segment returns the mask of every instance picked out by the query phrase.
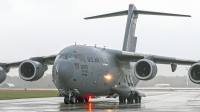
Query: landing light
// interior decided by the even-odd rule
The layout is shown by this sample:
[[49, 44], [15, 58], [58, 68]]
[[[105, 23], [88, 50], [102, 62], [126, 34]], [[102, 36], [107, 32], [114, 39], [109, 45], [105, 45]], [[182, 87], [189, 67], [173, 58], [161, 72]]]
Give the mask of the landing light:
[[109, 74], [108, 74], [103, 77], [107, 80], [111, 80], [112, 78], [113, 77]]

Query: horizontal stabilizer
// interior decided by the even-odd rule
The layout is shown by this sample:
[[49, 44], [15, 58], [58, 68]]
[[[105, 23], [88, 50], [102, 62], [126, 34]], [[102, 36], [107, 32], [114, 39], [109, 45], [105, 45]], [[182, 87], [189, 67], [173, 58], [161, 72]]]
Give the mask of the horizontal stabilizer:
[[156, 15], [167, 16], [173, 16], [186, 17], [192, 17], [189, 15], [175, 14], [171, 13], [166, 13], [158, 12], [148, 11], [138, 10], [134, 10], [135, 13], [138, 14], [152, 15]]
[[[192, 17], [189, 15], [178, 14], [168, 13], [157, 12], [149, 11], [137, 10], [133, 10], [134, 13], [137, 14], [152, 15], [168, 16], [172, 16], [183, 17]], [[122, 11], [111, 13], [105, 14], [94, 16], [83, 18], [87, 20], [88, 19], [94, 19], [101, 18], [112, 17], [119, 16], [128, 15], [128, 10], [124, 10], [126, 11]]]
[[128, 10], [124, 10], [126, 11], [123, 11], [111, 13], [100, 15], [89, 17], [83, 18], [86, 19], [93, 19], [100, 18], [111, 17], [118, 16], [127, 15], [128, 14]]

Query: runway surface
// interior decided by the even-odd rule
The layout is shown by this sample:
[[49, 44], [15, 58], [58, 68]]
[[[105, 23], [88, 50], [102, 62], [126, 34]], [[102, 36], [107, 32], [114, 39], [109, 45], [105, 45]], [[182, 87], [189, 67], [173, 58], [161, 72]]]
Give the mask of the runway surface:
[[9, 100], [0, 100], [0, 111], [53, 111], [71, 111], [76, 112], [74, 111], [96, 112], [100, 111], [107, 112], [126, 112], [141, 111], [146, 112], [165, 111], [175, 112], [173, 111], [186, 112], [199, 112], [200, 110], [200, 90], [178, 90], [174, 91], [147, 91], [144, 93], [148, 96], [144, 98], [143, 98], [141, 104], [135, 104], [119, 103], [118, 98], [107, 98], [103, 97], [96, 99], [90, 99], [89, 103], [63, 104], [63, 97], [40, 98], [21, 99]]

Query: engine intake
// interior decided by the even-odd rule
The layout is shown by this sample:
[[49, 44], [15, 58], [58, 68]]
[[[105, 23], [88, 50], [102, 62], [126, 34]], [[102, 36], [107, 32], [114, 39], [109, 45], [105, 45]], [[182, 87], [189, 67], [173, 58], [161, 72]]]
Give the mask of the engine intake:
[[196, 63], [194, 64], [190, 67], [190, 68], [188, 72], [190, 80], [194, 83], [199, 84], [200, 84], [200, 63]]
[[36, 61], [29, 60], [25, 60], [27, 61], [22, 62], [19, 67], [19, 74], [22, 79], [26, 81], [35, 81], [41, 78], [44, 74], [45, 70], [44, 66], [40, 63]]
[[5, 81], [6, 77], [6, 72], [1, 66], [0, 68], [0, 84]]
[[135, 74], [138, 79], [143, 80], [148, 80], [152, 79], [156, 76], [157, 72], [157, 68], [156, 64], [152, 61], [147, 59], [142, 59], [138, 61], [137, 61], [134, 67]]

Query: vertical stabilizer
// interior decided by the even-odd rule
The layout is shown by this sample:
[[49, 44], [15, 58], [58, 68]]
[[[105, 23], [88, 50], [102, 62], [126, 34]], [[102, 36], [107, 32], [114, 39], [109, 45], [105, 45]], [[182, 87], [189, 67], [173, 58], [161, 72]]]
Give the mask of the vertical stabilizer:
[[134, 10], [137, 10], [135, 6], [132, 4], [129, 5], [127, 20], [126, 26], [124, 39], [123, 46], [122, 50], [125, 51], [135, 52], [137, 40], [137, 37], [134, 37], [135, 35], [136, 24], [138, 16], [138, 15], [134, 13]]
[[137, 20], [139, 14], [147, 15], [151, 15], [168, 16], [185, 17], [192, 17], [189, 15], [175, 14], [171, 13], [155, 12], [151, 11], [137, 10], [135, 6], [136, 5], [130, 4], [129, 7], [129, 9], [127, 10], [111, 13], [100, 15], [89, 17], [83, 18], [87, 20], [88, 19], [94, 19], [101, 18], [112, 17], [119, 16], [128, 15], [127, 20], [126, 26], [124, 39], [123, 46], [122, 50], [124, 51], [135, 52], [136, 49], [137, 37], [135, 37], [136, 24]]

